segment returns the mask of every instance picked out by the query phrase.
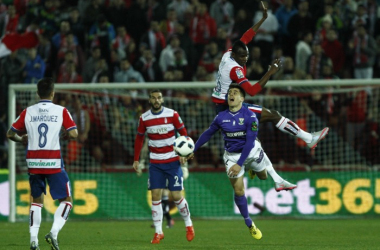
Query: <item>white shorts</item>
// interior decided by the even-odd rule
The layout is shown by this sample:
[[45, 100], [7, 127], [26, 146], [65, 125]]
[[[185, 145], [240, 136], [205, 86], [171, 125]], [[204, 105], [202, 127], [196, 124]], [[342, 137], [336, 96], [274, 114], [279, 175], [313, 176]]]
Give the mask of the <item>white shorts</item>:
[[[256, 140], [255, 143], [255, 147], [252, 149], [244, 163], [240, 171], [237, 176], [228, 178], [238, 178], [245, 174], [245, 168], [251, 169], [255, 172], [260, 172], [262, 171], [272, 164], [270, 160], [262, 148], [260, 141]], [[227, 175], [228, 175], [229, 169], [240, 159], [241, 153], [232, 153], [225, 151], [224, 156], [224, 161]]]

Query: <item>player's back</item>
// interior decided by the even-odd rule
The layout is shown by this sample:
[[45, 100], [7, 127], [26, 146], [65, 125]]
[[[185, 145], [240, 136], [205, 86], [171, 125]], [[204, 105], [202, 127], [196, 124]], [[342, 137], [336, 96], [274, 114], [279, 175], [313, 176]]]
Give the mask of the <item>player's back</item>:
[[236, 73], [238, 77], [244, 78], [245, 76], [245, 72], [244, 68], [239, 65], [231, 56], [232, 51], [228, 50], [230, 51], [225, 52], [221, 60], [216, 81], [216, 86], [213, 90], [213, 95], [212, 93], [213, 100], [214, 102], [219, 103], [224, 103], [228, 92], [228, 89], [230, 85], [233, 81], [230, 76], [231, 70], [236, 70]]

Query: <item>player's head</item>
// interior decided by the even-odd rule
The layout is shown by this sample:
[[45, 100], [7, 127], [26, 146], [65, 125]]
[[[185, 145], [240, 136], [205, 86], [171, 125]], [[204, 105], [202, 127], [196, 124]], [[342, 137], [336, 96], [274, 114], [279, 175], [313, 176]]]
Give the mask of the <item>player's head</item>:
[[231, 56], [240, 66], [244, 66], [247, 63], [249, 55], [248, 49], [247, 46], [241, 41], [239, 40], [233, 43]]
[[53, 79], [49, 77], [45, 77], [45, 78], [40, 79], [37, 84], [37, 93], [41, 99], [53, 99], [54, 95], [54, 84]]
[[228, 105], [231, 107], [236, 107], [242, 105], [242, 104], [244, 101], [245, 96], [245, 92], [243, 88], [240, 85], [233, 83], [229, 86], [228, 93]]
[[156, 89], [154, 90], [152, 90], [149, 94], [149, 102], [151, 106], [152, 111], [154, 112], [158, 112], [162, 109], [162, 105], [164, 101], [163, 99], [162, 92], [160, 90]]

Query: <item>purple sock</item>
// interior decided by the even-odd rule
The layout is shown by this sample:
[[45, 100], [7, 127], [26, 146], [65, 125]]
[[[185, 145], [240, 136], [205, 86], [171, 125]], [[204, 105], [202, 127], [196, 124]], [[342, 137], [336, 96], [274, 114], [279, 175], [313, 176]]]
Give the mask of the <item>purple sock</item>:
[[252, 221], [250, 217], [249, 218], [248, 207], [247, 200], [245, 196], [246, 195], [240, 196], [235, 195], [234, 197], [235, 203], [239, 209], [239, 210], [245, 221], [245, 225], [246, 223], [247, 227], [251, 227], [252, 225]]

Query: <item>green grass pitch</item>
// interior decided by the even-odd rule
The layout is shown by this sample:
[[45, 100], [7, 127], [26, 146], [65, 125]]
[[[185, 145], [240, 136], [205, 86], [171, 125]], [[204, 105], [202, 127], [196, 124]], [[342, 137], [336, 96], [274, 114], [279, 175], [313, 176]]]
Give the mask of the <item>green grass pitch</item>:
[[[243, 220], [194, 220], [196, 238], [191, 242], [186, 241], [184, 223], [180, 218], [176, 218], [176, 223], [173, 228], [169, 229], [164, 228], [165, 238], [159, 245], [151, 245], [150, 241], [154, 233], [150, 221], [68, 221], [59, 235], [60, 249], [67, 250], [106, 249], [198, 249], [206, 250], [223, 249], [300, 249], [304, 250], [313, 249], [380, 249], [380, 218], [370, 219], [346, 219], [312, 220], [256, 219], [256, 223], [263, 233], [263, 238], [259, 240], [252, 239], [245, 225]], [[17, 249], [29, 249], [29, 238], [28, 223], [16, 223], [0, 222], [0, 249], [12, 250]], [[49, 230], [52, 222], [43, 222], [40, 229], [39, 237], [41, 250], [50, 248], [44, 240], [44, 236]]]

